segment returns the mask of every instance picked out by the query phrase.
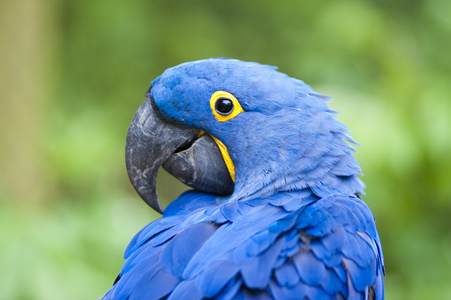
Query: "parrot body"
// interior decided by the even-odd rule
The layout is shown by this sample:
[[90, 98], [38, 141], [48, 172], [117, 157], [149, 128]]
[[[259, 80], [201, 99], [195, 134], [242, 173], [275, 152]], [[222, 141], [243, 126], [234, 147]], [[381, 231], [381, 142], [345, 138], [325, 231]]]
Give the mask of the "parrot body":
[[[352, 154], [353, 149], [346, 141], [353, 143], [345, 126], [335, 119], [335, 112], [327, 107], [328, 98], [316, 93], [305, 83], [278, 72], [272, 67], [226, 59], [210, 59], [185, 64], [169, 69], [153, 82], [146, 101], [133, 120], [127, 141], [127, 164], [131, 180], [140, 195], [155, 209], [160, 210], [154, 187], [154, 174], [160, 165], [170, 169], [173, 165], [167, 157], [192, 163], [199, 179], [189, 181], [199, 190], [185, 192], [164, 210], [163, 217], [147, 225], [133, 238], [125, 252], [126, 261], [115, 283], [103, 299], [384, 299], [384, 270], [382, 249], [372, 213], [359, 196], [364, 186], [358, 177], [360, 169]], [[217, 144], [224, 146], [221, 154], [227, 164], [214, 166], [230, 171], [233, 192], [208, 193], [220, 178], [213, 175], [202, 177], [204, 167], [194, 158], [204, 135], [213, 137]], [[165, 126], [183, 126], [184, 138], [176, 141], [169, 152], [155, 146], [153, 140], [161, 139], [154, 125], [148, 125], [149, 120], [165, 121]], [[183, 181], [188, 181], [185, 167], [183, 172], [174, 175]], [[172, 136], [179, 136], [177, 132], [164, 126], [164, 137], [169, 130]], [[154, 157], [147, 153], [150, 146], [157, 153]], [[180, 153], [191, 150], [191, 155], [182, 157]]]

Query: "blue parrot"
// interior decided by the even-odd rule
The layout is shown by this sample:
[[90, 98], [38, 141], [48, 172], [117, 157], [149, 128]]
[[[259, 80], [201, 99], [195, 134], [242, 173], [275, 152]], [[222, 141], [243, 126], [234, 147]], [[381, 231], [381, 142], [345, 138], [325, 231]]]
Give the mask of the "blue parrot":
[[[384, 267], [382, 250], [373, 215], [367, 205], [359, 198], [365, 186], [359, 178], [361, 170], [353, 155], [354, 149], [350, 144], [356, 144], [345, 125], [336, 120], [336, 112], [328, 107], [329, 98], [314, 91], [305, 83], [277, 71], [275, 67], [231, 59], [216, 58], [185, 63], [169, 69], [152, 82], [145, 101], [134, 116], [127, 135], [126, 160], [130, 180], [141, 197], [153, 208], [163, 213], [162, 217], [145, 226], [130, 242], [125, 252], [125, 262], [114, 284], [103, 299], [322, 299], [384, 299]], [[159, 202], [155, 185], [158, 170], [161, 166], [177, 178], [194, 189], [181, 194], [163, 210]]]

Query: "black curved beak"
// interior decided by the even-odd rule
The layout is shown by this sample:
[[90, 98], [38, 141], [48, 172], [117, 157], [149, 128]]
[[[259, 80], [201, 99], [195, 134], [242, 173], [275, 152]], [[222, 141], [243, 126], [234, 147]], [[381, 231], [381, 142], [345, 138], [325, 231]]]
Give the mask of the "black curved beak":
[[129, 128], [126, 143], [126, 166], [130, 181], [142, 199], [161, 214], [163, 210], [159, 201], [156, 188], [156, 180], [159, 167], [161, 166], [171, 174], [187, 185], [197, 190], [221, 196], [233, 193], [234, 184], [220, 151], [212, 137], [206, 134], [199, 136], [200, 130], [171, 122], [160, 117], [150, 95], [139, 108], [133, 118]]

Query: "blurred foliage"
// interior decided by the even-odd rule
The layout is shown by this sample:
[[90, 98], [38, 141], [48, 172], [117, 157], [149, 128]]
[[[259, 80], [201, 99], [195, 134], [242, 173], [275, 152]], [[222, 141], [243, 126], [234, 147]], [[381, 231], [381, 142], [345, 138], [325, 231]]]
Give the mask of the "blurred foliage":
[[[182, 62], [211, 57], [230, 57], [279, 66], [279, 70], [307, 82], [317, 91], [333, 97], [332, 106], [341, 112], [339, 119], [346, 123], [362, 146], [356, 156], [363, 169], [367, 186], [365, 199], [376, 217], [386, 260], [386, 291], [388, 299], [451, 299], [451, 183], [451, 18], [451, 2], [447, 0], [345, 1], [189, 1], [24, 0], [0, 2], [1, 107], [0, 200], [0, 299], [96, 299], [109, 289], [122, 264], [121, 257], [128, 242], [138, 230], [158, 215], [150, 211], [128, 184], [123, 156], [126, 131], [133, 114], [143, 100], [150, 82], [165, 69]], [[162, 173], [158, 183], [161, 198], [171, 201], [184, 187]]]

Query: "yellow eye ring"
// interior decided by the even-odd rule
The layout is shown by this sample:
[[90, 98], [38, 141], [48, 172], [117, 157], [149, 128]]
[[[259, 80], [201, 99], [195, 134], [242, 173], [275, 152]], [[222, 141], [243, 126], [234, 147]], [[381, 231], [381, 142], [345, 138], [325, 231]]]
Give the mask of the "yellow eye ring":
[[231, 94], [227, 92], [223, 91], [216, 91], [211, 97], [210, 102], [210, 106], [214, 115], [218, 121], [222, 122], [227, 121], [235, 117], [239, 114], [244, 111], [237, 99]]

